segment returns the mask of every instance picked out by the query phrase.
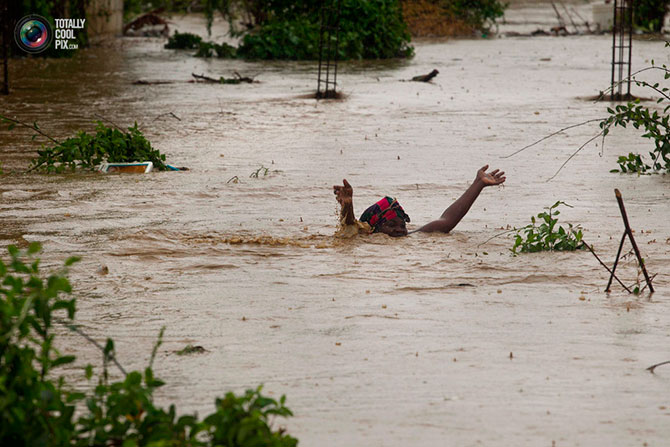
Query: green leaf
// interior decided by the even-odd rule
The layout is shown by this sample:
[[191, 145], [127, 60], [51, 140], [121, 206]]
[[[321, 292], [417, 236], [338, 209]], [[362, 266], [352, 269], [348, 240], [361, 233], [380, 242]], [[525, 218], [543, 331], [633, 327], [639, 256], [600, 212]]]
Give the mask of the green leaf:
[[81, 261], [81, 257], [76, 256], [72, 256], [72, 257], [67, 258], [65, 262], [65, 266], [70, 266], [77, 262]]
[[67, 356], [62, 356], [56, 359], [51, 363], [51, 368], [55, 368], [59, 366], [71, 363], [75, 361], [75, 356], [69, 355]]

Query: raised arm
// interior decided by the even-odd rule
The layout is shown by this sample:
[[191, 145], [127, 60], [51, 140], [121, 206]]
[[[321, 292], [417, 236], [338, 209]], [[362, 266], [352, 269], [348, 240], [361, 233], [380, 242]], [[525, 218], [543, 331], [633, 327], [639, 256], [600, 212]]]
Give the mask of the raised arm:
[[429, 223], [418, 229], [418, 231], [429, 232], [442, 232], [447, 233], [453, 229], [462, 219], [467, 213], [485, 186], [490, 186], [499, 185], [505, 182], [504, 172], [497, 170], [486, 173], [489, 165], [485, 165], [477, 173], [475, 180], [462, 195], [462, 196], [444, 211], [440, 218]]
[[355, 224], [356, 220], [354, 216], [353, 201], [353, 189], [346, 179], [343, 180], [343, 185], [334, 185], [333, 188], [337, 200], [341, 206], [341, 218], [344, 224], [349, 225]]

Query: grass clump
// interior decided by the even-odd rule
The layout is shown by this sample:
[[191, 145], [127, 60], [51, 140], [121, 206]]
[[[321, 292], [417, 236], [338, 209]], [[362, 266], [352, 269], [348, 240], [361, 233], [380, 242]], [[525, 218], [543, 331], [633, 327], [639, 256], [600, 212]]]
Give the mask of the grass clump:
[[575, 226], [569, 223], [567, 227], [559, 226], [557, 216], [561, 213], [557, 208], [561, 205], [572, 207], [563, 201], [558, 201], [550, 207], [544, 209], [548, 211], [543, 212], [531, 217], [531, 224], [525, 226], [516, 230], [516, 234], [514, 238], [514, 245], [510, 250], [515, 256], [519, 253], [528, 253], [544, 251], [572, 251], [584, 248], [582, 238], [582, 230], [579, 225]]
[[[272, 428], [274, 417], [288, 417], [293, 415], [285, 405], [285, 396], [277, 400], [264, 396], [260, 386], [239, 395], [229, 392], [215, 401], [214, 411], [201, 420], [194, 414], [179, 414], [174, 404], [165, 409], [155, 405], [153, 393], [165, 383], [153, 375], [153, 362], [162, 340], [163, 329], [154, 347], [147, 367], [142, 371], [126, 371], [118, 361], [113, 340], [109, 339], [103, 344], [94, 343], [104, 356], [96, 376], [92, 365], [83, 366], [83, 375], [91, 384], [82, 391], [75, 391], [63, 378], [55, 375], [59, 368], [69, 364], [72, 372], [77, 358], [73, 355], [64, 355], [56, 349], [54, 325], [60, 324], [92, 341], [75, 325], [76, 299], [70, 297], [73, 288], [67, 278], [67, 268], [79, 260], [69, 257], [63, 270], [45, 276], [39, 269], [40, 260], [35, 257], [40, 250], [40, 244], [32, 243], [25, 252], [13, 246], [8, 247], [9, 259], [0, 258], [0, 392], [0, 446], [45, 446], [204, 447], [225, 446], [248, 447], [268, 446], [277, 447], [296, 447], [298, 442], [281, 428]], [[115, 363], [123, 377], [113, 382], [107, 367]]]

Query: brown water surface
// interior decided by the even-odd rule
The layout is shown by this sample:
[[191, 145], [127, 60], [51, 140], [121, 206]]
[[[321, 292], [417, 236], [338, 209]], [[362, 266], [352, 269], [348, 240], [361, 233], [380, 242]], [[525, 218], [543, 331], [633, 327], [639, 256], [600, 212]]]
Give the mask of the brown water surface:
[[[605, 115], [605, 105], [582, 100], [607, 87], [610, 77], [611, 36], [418, 42], [412, 61], [342, 63], [339, 80], [346, 100], [320, 103], [306, 97], [316, 86], [314, 63], [269, 63], [195, 59], [186, 52], [164, 50], [158, 39], [122, 39], [104, 47], [82, 51], [72, 60], [12, 60], [12, 95], [0, 98], [1, 113], [38, 123], [56, 139], [94, 128], [95, 113], [125, 127], [136, 121], [169, 162], [192, 170], [141, 175], [101, 174], [22, 174], [35, 150], [28, 130], [0, 131], [0, 159], [7, 174], [0, 177], [0, 245], [42, 241], [44, 265], [56, 267], [70, 254], [84, 257], [71, 271], [79, 308], [78, 320], [94, 337], [115, 337], [121, 361], [131, 368], [144, 368], [160, 326], [168, 326], [155, 370], [168, 384], [157, 396], [162, 403], [177, 401], [182, 411], [209, 412], [215, 396], [263, 383], [272, 396], [286, 395], [295, 415], [286, 426], [305, 446], [508, 445], [665, 445], [670, 435], [670, 367], [651, 374], [644, 368], [670, 358], [670, 178], [658, 175], [636, 177], [609, 173], [619, 154], [648, 151], [650, 145], [633, 130], [615, 130], [605, 143], [588, 146], [550, 182], [545, 182], [577, 147], [598, 132], [597, 124], [574, 129], [507, 159], [500, 158], [562, 127]], [[569, 203], [560, 220], [583, 225], [587, 239], [608, 263], [612, 261], [623, 229], [613, 190], [621, 189], [636, 236], [658, 292], [633, 298], [615, 287], [609, 296], [602, 291], [609, 275], [588, 252], [509, 256], [509, 235], [481, 244], [507, 227], [526, 225], [530, 217], [560, 199]], [[417, 234], [397, 240], [381, 235], [343, 240], [333, 238], [338, 218], [331, 186], [346, 177], [353, 185], [356, 213], [386, 194], [397, 197], [416, 226], [435, 218], [468, 186], [478, 168], [487, 163], [508, 173], [506, 186], [486, 189], [462, 223], [449, 235]], [[137, 79], [188, 81], [192, 73], [229, 76], [234, 71], [258, 75], [259, 84], [233, 86], [197, 84], [131, 85]], [[633, 67], [670, 62], [662, 42], [635, 42]], [[63, 334], [83, 362], [99, 362], [99, 352], [74, 335]], [[431, 84], [402, 81], [435, 68], [441, 72]], [[629, 284], [637, 278], [635, 263], [628, 257], [619, 270]], [[202, 345], [207, 353], [181, 357], [173, 354], [187, 344]], [[249, 178], [261, 165], [270, 168], [268, 176]]]

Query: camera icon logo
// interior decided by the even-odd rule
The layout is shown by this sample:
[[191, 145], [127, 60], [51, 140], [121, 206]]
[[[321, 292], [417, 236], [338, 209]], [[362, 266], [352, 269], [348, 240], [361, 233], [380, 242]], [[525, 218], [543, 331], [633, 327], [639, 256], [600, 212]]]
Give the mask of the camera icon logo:
[[44, 17], [37, 15], [28, 15], [19, 20], [15, 27], [14, 34], [15, 40], [19, 48], [26, 52], [34, 54], [42, 52], [48, 48], [53, 38], [53, 31], [51, 25]]

